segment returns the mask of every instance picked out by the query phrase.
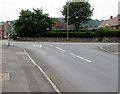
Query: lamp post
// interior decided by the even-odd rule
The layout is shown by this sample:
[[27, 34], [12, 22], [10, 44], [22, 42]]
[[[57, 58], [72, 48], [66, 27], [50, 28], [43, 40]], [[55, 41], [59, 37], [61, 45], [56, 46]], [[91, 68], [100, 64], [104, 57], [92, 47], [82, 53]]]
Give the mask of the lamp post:
[[68, 32], [69, 26], [68, 28], [69, 22], [69, 0], [67, 2], [67, 41], [69, 41], [69, 30]]

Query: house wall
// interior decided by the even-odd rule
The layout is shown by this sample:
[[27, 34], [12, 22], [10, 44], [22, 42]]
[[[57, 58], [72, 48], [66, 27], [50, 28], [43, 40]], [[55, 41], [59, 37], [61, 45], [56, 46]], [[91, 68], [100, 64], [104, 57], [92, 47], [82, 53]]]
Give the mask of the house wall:
[[120, 24], [118, 27], [118, 30], [120, 30]]
[[6, 24], [4, 23], [0, 23], [0, 37], [1, 35], [2, 39], [5, 39], [7, 34]]

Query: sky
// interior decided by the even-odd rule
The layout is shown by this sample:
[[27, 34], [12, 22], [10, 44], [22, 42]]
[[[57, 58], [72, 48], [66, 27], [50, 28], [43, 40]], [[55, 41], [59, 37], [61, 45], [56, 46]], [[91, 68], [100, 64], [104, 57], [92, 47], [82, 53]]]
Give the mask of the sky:
[[[44, 13], [48, 13], [50, 17], [63, 17], [60, 11], [62, 11], [63, 7], [67, 1], [68, 0], [0, 0], [0, 22], [3, 21], [9, 21], [18, 19], [20, 14], [19, 14], [22, 9], [26, 10], [27, 9], [32, 10], [34, 8], [42, 8]], [[118, 3], [120, 0], [89, 0], [89, 2], [94, 9], [92, 19], [105, 20], [110, 18], [110, 16], [113, 16], [114, 17], [118, 15]]]

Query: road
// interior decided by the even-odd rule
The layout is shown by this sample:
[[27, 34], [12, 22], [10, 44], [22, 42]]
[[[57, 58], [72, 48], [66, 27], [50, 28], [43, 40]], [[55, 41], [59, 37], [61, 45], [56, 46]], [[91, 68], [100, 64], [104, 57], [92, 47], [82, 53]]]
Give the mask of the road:
[[[11, 42], [11, 45], [17, 46], [25, 48], [27, 52], [38, 65], [42, 67], [42, 68], [45, 72], [55, 84], [59, 89], [62, 92], [117, 92], [118, 90], [118, 56], [113, 54], [107, 53], [103, 51], [102, 51], [98, 48], [101, 46], [110, 45], [106, 43], [67, 43], [47, 42]], [[3, 41], [3, 44], [6, 44], [6, 41]]]

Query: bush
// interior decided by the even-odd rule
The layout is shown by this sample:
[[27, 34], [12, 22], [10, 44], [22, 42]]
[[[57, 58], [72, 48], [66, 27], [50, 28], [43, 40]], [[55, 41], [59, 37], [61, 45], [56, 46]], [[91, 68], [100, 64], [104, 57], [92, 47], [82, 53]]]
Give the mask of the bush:
[[12, 33], [12, 38], [13, 40], [17, 40], [18, 34], [15, 32]]
[[97, 29], [96, 30], [96, 36], [99, 37], [120, 37], [120, 30], [114, 30], [110, 27], [106, 26], [107, 27], [101, 27]]

